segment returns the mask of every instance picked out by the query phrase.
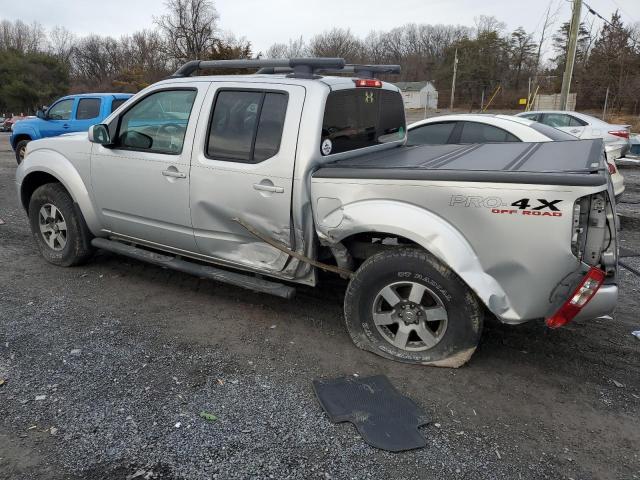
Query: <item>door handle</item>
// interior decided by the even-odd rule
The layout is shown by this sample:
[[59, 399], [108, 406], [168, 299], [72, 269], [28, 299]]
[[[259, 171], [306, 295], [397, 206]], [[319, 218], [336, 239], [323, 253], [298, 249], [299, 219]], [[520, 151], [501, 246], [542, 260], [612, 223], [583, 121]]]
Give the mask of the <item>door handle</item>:
[[284, 193], [284, 187], [277, 186], [265, 184], [253, 184], [253, 187], [255, 190], [271, 192], [272, 193]]
[[161, 172], [163, 176], [177, 178], [186, 178], [186, 174], [178, 171], [176, 170], [165, 170]]
[[69, 125], [68, 124], [64, 124], [63, 127], [64, 129], [68, 129], [69, 127]]
[[572, 133], [578, 133], [581, 131], [578, 129], [573, 129], [569, 131]]

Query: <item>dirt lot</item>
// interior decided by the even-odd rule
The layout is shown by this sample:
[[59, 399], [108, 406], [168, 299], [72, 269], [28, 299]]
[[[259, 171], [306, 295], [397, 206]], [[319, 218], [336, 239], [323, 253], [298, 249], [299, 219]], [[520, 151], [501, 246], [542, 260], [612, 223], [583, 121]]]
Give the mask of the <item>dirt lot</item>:
[[[206, 281], [100, 252], [86, 267], [63, 269], [49, 265], [39, 256], [14, 191], [15, 164], [4, 133], [0, 137], [0, 216], [6, 223], [0, 226], [0, 378], [6, 381], [0, 388], [0, 479], [107, 479], [148, 478], [183, 479], [233, 478], [366, 479], [453, 478], [482, 479], [640, 479], [640, 341], [629, 333], [640, 328], [640, 279], [621, 269], [621, 298], [615, 318], [576, 323], [547, 335], [539, 322], [513, 327], [488, 323], [479, 350], [465, 368], [452, 370], [395, 364], [354, 348], [341, 321], [341, 290], [337, 286], [300, 290], [296, 300], [286, 301]], [[316, 402], [310, 383], [315, 377], [385, 373], [398, 388], [424, 407], [433, 421], [422, 429], [429, 445], [425, 449], [397, 454], [386, 453], [367, 447], [351, 424], [331, 425]], [[623, 246], [640, 253], [640, 232], [623, 232]], [[204, 411], [216, 414], [217, 421], [207, 421], [198, 415]], [[623, 260], [640, 270], [640, 256]]]

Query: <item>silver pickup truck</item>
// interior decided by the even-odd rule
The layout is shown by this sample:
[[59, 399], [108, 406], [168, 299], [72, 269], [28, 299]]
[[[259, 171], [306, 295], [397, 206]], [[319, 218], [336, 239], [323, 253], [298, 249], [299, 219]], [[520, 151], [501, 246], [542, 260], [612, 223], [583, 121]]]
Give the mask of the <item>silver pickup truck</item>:
[[[405, 146], [406, 128], [402, 97], [397, 87], [374, 78], [380, 73], [396, 73], [395, 66], [346, 65], [342, 59], [309, 59], [189, 62], [170, 78], [144, 89], [87, 133], [31, 142], [17, 173], [17, 189], [42, 256], [55, 265], [70, 266], [86, 262], [96, 247], [181, 271], [288, 298], [295, 294], [295, 284], [317, 286], [321, 269], [348, 279], [344, 307], [347, 330], [358, 347], [398, 361], [455, 367], [467, 362], [477, 347], [485, 315], [512, 325], [543, 318], [552, 329], [576, 319], [590, 319], [612, 313], [617, 299], [617, 251], [615, 206], [601, 140], [471, 145]], [[197, 69], [258, 68], [258, 73], [245, 75], [191, 76]]]

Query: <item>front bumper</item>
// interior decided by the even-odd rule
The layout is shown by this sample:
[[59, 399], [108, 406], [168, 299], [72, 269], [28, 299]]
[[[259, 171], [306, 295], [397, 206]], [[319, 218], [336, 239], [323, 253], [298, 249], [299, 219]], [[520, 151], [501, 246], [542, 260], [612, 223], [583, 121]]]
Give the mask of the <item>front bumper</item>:
[[588, 303], [587, 303], [573, 320], [590, 320], [607, 315], [611, 315], [614, 311], [617, 303], [618, 295], [618, 286], [615, 284], [603, 284], [598, 290]]

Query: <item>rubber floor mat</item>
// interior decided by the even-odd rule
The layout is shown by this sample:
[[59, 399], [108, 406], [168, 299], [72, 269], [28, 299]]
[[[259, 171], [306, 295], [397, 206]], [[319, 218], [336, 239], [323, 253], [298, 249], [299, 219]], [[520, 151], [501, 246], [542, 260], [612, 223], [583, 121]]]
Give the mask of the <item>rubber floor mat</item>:
[[426, 441], [419, 431], [417, 427], [427, 424], [429, 420], [423, 410], [410, 399], [400, 394], [394, 387], [386, 376], [378, 375], [364, 378], [358, 377], [347, 377], [335, 379], [313, 381], [314, 390], [321, 405], [333, 423], [349, 421], [354, 424], [365, 441], [371, 446], [385, 450], [395, 452], [425, 447]]

